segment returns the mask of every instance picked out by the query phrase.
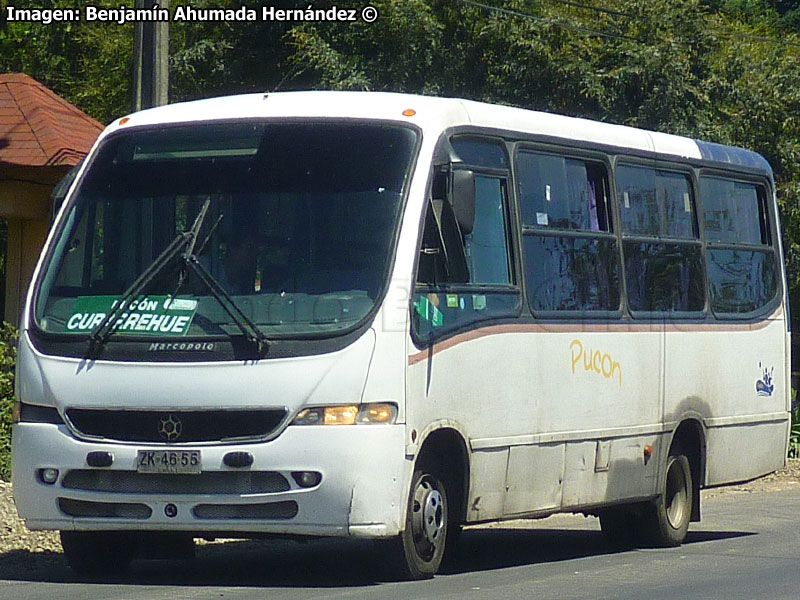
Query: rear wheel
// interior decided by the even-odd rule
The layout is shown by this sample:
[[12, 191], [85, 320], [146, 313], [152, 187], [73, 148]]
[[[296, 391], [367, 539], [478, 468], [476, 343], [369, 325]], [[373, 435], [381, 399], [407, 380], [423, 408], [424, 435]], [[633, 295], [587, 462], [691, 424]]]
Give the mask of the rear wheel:
[[671, 454], [668, 458], [661, 495], [647, 506], [643, 515], [644, 519], [644, 541], [649, 545], [665, 547], [672, 547], [681, 545], [686, 537], [692, 512], [693, 494], [691, 470], [689, 460], [685, 455], [679, 453]]
[[125, 532], [102, 532], [60, 531], [60, 538], [63, 551], [69, 565], [78, 575], [89, 576], [118, 575], [125, 572], [134, 556], [137, 547], [136, 540], [133, 534]]
[[433, 577], [441, 566], [448, 536], [449, 518], [447, 492], [440, 479], [428, 469], [421, 468], [415, 471], [410, 489], [405, 526], [399, 540], [401, 555], [400, 575], [404, 578], [417, 580]]

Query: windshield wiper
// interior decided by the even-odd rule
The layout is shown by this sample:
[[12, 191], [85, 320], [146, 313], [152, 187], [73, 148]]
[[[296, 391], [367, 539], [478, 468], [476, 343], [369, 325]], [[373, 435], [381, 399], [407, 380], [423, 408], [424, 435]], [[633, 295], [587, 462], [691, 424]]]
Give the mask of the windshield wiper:
[[195, 254], [185, 255], [184, 259], [187, 265], [191, 267], [241, 331], [249, 342], [253, 344], [259, 357], [266, 353], [269, 340], [262, 330], [245, 315], [228, 292], [222, 286], [218, 281], [202, 264]]
[[179, 234], [173, 240], [136, 279], [125, 291], [116, 303], [89, 335], [89, 345], [86, 358], [94, 357], [103, 347], [114, 330], [114, 326], [123, 314], [125, 308], [131, 300], [139, 296], [150, 282], [185, 248], [193, 249], [202, 224], [211, 202], [210, 198], [205, 201], [190, 230]]
[[[211, 202], [208, 198], [199, 212], [191, 229], [178, 235], [170, 244], [146, 269], [123, 294], [111, 310], [91, 333], [89, 339], [88, 357], [92, 357], [101, 350], [114, 330], [114, 326], [123, 314], [124, 307], [133, 299], [139, 296], [150, 282], [156, 277], [175, 256], [182, 252], [182, 257], [185, 267], [191, 267], [242, 332], [247, 340], [254, 346], [258, 357], [264, 356], [268, 348], [268, 338], [242, 311], [231, 296], [207, 270], [200, 262], [194, 251], [201, 228]], [[183, 271], [179, 280], [178, 289], [182, 286], [185, 276]]]
[[193, 227], [194, 234], [188, 244], [182, 256], [184, 265], [181, 271], [178, 284], [172, 297], [176, 297], [186, 278], [186, 267], [191, 268], [206, 286], [214, 297], [228, 314], [247, 339], [255, 347], [258, 358], [266, 353], [268, 346], [268, 338], [241, 310], [235, 301], [219, 282], [205, 267], [200, 261], [198, 257], [209, 240], [214, 230], [222, 220], [221, 214], [196, 254], [194, 250], [197, 243], [199, 232], [199, 227]]

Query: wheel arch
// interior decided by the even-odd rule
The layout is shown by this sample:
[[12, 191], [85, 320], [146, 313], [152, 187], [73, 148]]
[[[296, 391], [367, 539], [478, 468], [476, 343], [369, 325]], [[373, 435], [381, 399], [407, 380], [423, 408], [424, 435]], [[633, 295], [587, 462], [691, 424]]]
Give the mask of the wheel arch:
[[677, 426], [672, 435], [669, 447], [669, 453], [679, 452], [685, 455], [689, 461], [692, 479], [692, 492], [693, 496], [691, 521], [695, 522], [700, 520], [700, 491], [705, 481], [707, 454], [707, 446], [706, 431], [701, 419], [693, 416], [686, 416]]
[[415, 462], [415, 468], [421, 465], [436, 471], [438, 476], [442, 479], [448, 494], [455, 497], [448, 498], [448, 502], [451, 506], [452, 522], [463, 523], [466, 519], [470, 477], [470, 455], [465, 435], [460, 430], [457, 425], [450, 423], [440, 423], [426, 429], [420, 437]]

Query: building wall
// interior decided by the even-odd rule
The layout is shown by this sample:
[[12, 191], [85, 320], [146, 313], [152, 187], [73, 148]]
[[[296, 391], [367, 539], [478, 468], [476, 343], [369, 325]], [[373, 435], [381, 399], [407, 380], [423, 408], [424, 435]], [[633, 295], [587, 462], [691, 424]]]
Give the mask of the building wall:
[[22, 168], [4, 165], [0, 167], [0, 216], [8, 220], [8, 242], [6, 262], [5, 309], [2, 317], [6, 321], [18, 326], [21, 311], [34, 269], [48, 232], [51, 206], [50, 195], [55, 185], [70, 167], [56, 167]]
[[36, 263], [46, 238], [48, 230], [48, 221], [38, 221], [8, 218], [8, 238], [5, 309], [4, 320], [17, 325]]

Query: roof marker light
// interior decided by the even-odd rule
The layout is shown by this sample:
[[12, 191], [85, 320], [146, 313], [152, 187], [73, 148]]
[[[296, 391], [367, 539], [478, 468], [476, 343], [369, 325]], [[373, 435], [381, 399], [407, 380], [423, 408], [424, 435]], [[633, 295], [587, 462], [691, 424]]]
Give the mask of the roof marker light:
[[416, 115], [416, 110], [410, 108], [405, 110], [402, 113], [402, 115], [408, 117], [412, 117]]
[[125, 118], [120, 119], [119, 123], [120, 127], [122, 125], [124, 125], [130, 121], [130, 119], [129, 117], [125, 117]]

